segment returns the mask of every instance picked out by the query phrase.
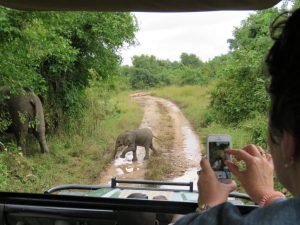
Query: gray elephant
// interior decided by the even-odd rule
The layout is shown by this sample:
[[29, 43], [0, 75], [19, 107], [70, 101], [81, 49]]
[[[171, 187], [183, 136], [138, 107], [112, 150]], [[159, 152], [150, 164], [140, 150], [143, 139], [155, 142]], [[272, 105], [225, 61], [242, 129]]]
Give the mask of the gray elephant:
[[27, 90], [21, 95], [14, 95], [10, 94], [9, 88], [5, 87], [0, 87], [0, 93], [7, 97], [5, 100], [5, 105], [7, 106], [12, 122], [11, 128], [16, 137], [18, 145], [22, 148], [23, 154], [25, 155], [27, 154], [26, 147], [26, 139], [29, 131], [32, 132], [39, 142], [42, 154], [43, 153], [49, 152], [45, 136], [45, 124], [43, 108], [40, 98], [31, 91]]
[[152, 141], [153, 137], [158, 138], [153, 135], [152, 131], [148, 128], [143, 128], [141, 129], [137, 129], [121, 133], [117, 138], [116, 141], [115, 145], [115, 149], [114, 156], [115, 154], [115, 157], [119, 147], [123, 146], [127, 146], [127, 147], [122, 153], [120, 157], [124, 158], [126, 153], [130, 151], [133, 151], [133, 161], [137, 161], [137, 157], [136, 152], [137, 146], [141, 146], [145, 148], [146, 152], [145, 158], [143, 159], [148, 159], [149, 157], [149, 148], [153, 149], [154, 154], [157, 154], [157, 152], [153, 145]]

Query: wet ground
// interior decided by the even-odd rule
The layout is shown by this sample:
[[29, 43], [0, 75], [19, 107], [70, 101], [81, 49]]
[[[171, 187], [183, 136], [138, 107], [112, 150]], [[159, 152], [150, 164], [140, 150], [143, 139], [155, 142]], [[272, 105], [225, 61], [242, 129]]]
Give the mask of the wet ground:
[[[194, 187], [196, 187], [197, 177], [197, 170], [199, 169], [199, 165], [201, 148], [198, 137], [185, 117], [177, 105], [168, 100], [158, 97], [151, 96], [147, 93], [138, 93], [130, 96], [131, 100], [138, 102], [144, 110], [144, 116], [140, 128], [148, 127], [152, 130], [153, 134], [161, 140], [153, 139], [154, 145], [158, 151], [174, 165], [174, 171], [164, 180], [173, 181], [187, 182], [194, 181]], [[107, 168], [101, 175], [97, 183], [98, 184], [110, 184], [111, 177], [115, 177], [125, 179], [144, 179], [146, 164], [144, 160], [145, 152], [144, 147], [138, 147], [137, 152], [138, 161], [132, 163], [132, 152], [128, 152], [125, 158], [119, 158], [120, 152], [117, 157]]]

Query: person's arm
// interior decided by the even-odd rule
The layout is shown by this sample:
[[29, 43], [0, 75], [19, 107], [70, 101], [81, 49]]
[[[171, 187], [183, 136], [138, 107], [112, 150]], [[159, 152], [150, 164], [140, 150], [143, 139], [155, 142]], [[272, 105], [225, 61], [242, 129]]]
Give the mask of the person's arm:
[[260, 207], [265, 207], [269, 205], [274, 203], [278, 203], [286, 200], [286, 198], [284, 194], [278, 191], [275, 191], [271, 192], [262, 197], [259, 203], [258, 203]]

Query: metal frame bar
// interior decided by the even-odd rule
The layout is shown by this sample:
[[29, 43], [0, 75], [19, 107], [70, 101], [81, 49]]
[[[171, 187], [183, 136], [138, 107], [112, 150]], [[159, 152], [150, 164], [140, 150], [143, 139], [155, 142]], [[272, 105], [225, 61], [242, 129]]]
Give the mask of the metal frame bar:
[[155, 185], [162, 185], [179, 186], [188, 186], [190, 192], [193, 192], [193, 182], [178, 182], [166, 181], [162, 181], [144, 180], [136, 180], [122, 179], [118, 179], [115, 177], [111, 179], [111, 187], [113, 188], [117, 187], [117, 183], [137, 184]]
[[[143, 180], [136, 180], [122, 179], [118, 179], [115, 177], [111, 179], [111, 188], [116, 188], [118, 183], [135, 184], [157, 185], [181, 186], [185, 186], [189, 187], [189, 192], [193, 192], [193, 182], [179, 182], [163, 181]], [[92, 185], [70, 184], [65, 184], [67, 185], [61, 185], [53, 187], [49, 189], [44, 192], [45, 194], [49, 194], [60, 191], [65, 190], [75, 189], [80, 190], [86, 190], [88, 191], [95, 190], [108, 187], [109, 186], [93, 185]], [[186, 191], [188, 190], [176, 189], [164, 189], [158, 188], [138, 187], [127, 187], [121, 186], [123, 187], [118, 187], [124, 189], [147, 190], [154, 190], [173, 191]]]

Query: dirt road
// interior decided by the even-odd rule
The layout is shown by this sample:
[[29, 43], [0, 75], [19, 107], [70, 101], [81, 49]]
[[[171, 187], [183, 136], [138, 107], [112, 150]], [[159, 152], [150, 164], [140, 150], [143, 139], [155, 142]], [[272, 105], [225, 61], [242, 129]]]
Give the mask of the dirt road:
[[[188, 121], [177, 106], [172, 102], [162, 98], [152, 96], [147, 93], [137, 93], [130, 96], [134, 101], [137, 101], [144, 110], [144, 116], [140, 127], [146, 127], [150, 128], [155, 136], [159, 137], [160, 140], [153, 139], [154, 145], [161, 155], [170, 161], [173, 166], [173, 171], [164, 179], [167, 180], [183, 181], [185, 182], [192, 181], [196, 182], [197, 178], [196, 172], [199, 167], [200, 155], [200, 146], [199, 139], [192, 129]], [[145, 154], [144, 147], [138, 147], [137, 152], [138, 161], [132, 163], [132, 152], [127, 153], [125, 159], [119, 158], [113, 161], [101, 175], [97, 184], [109, 184], [112, 177], [127, 179], [144, 179], [145, 169], [146, 164], [143, 159]]]

